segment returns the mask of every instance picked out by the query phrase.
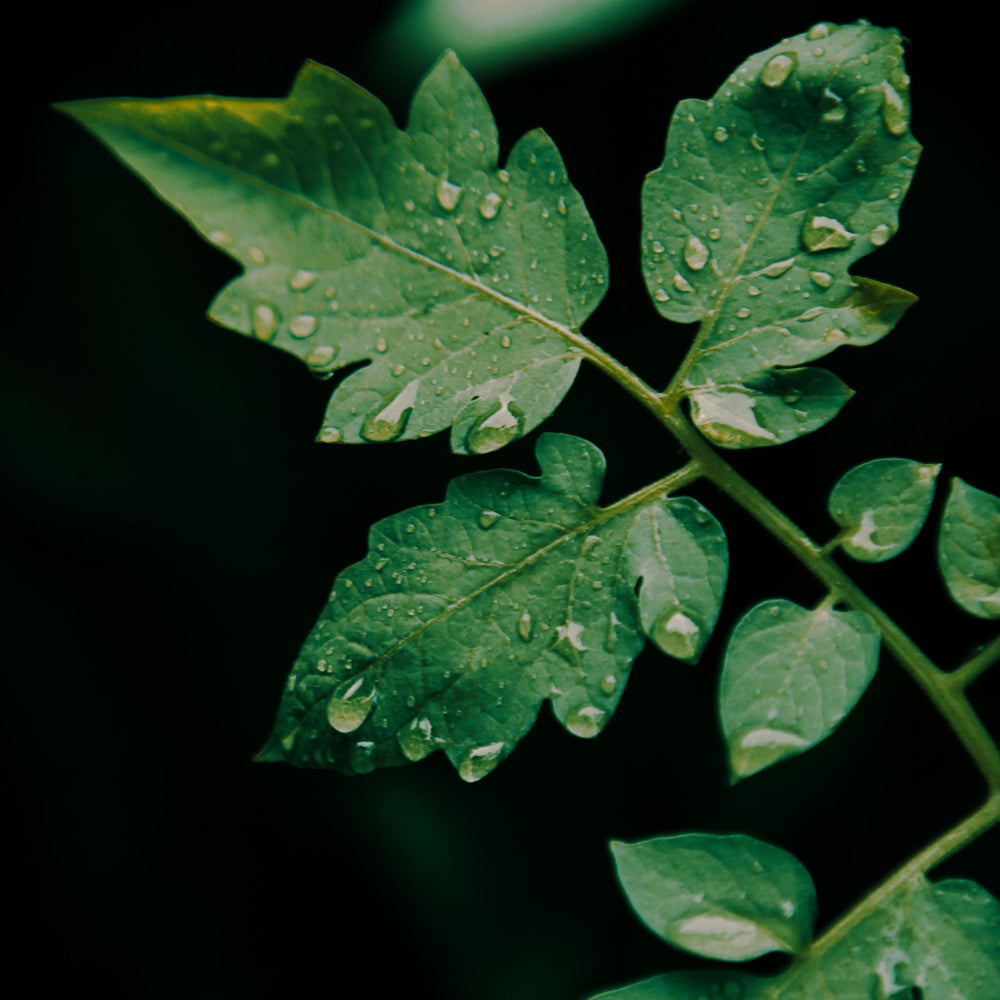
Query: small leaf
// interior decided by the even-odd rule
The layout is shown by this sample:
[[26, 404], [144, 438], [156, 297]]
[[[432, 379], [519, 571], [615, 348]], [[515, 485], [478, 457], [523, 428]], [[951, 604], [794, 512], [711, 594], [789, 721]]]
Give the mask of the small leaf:
[[[777, 444], [814, 429], [832, 418], [847, 397], [847, 389], [827, 373], [817, 377], [823, 405], [768, 408], [758, 394], [762, 380], [821, 357], [843, 344], [868, 345], [886, 335], [916, 298], [901, 289], [849, 274], [850, 265], [886, 242], [897, 229], [899, 207], [912, 178], [921, 150], [908, 131], [908, 80], [902, 64], [902, 42], [897, 33], [862, 23], [830, 27], [822, 43], [800, 34], [746, 60], [710, 100], [682, 100], [672, 116], [663, 165], [647, 177], [643, 192], [644, 262], [648, 289], [660, 314], [669, 320], [702, 324], [683, 372], [683, 392], [692, 400], [694, 420], [709, 437], [728, 448]], [[780, 398], [789, 390], [782, 384], [764, 395]]]
[[914, 999], [917, 995], [926, 1000], [995, 1000], [1000, 994], [1000, 904], [978, 884], [960, 879], [931, 883], [919, 875], [826, 947], [806, 949], [784, 974], [766, 980], [725, 969], [696, 973], [672, 973], [599, 994], [591, 1000], [833, 1000]]
[[660, 505], [647, 507], [636, 515], [627, 540], [628, 572], [642, 580], [639, 596], [639, 612], [644, 631], [662, 651], [681, 660], [696, 662], [714, 627], [720, 608], [728, 571], [728, 553], [724, 532], [716, 519], [697, 501], [684, 497], [668, 499]]
[[811, 939], [816, 913], [815, 891], [809, 874], [795, 858], [779, 848], [743, 835], [684, 834], [627, 844], [620, 842], [611, 843], [619, 878], [633, 908], [648, 927], [673, 945], [703, 956], [735, 961], [750, 959], [774, 950], [796, 953]]
[[607, 286], [607, 261], [595, 229], [551, 139], [535, 130], [516, 143], [503, 170], [498, 168], [498, 138], [494, 119], [478, 86], [450, 52], [427, 75], [414, 97], [407, 132], [397, 129], [385, 105], [342, 75], [313, 61], [303, 65], [287, 98], [278, 101], [205, 97], [158, 100], [94, 100], [62, 105], [202, 234], [241, 265], [244, 272], [219, 293], [209, 312], [213, 321], [296, 354], [322, 379], [346, 366], [367, 362], [337, 386], [324, 416], [319, 441], [382, 442], [423, 437], [451, 426], [453, 451], [479, 453], [493, 451], [526, 433], [551, 413], [571, 385], [582, 356], [570, 337], [597, 306]]
[[781, 598], [756, 604], [737, 624], [726, 650], [719, 695], [722, 729], [728, 745], [731, 769], [735, 778], [746, 777], [782, 759], [804, 752], [827, 737], [857, 702], [876, 673], [880, 634], [871, 619], [859, 611], [837, 612], [823, 605], [811, 612]]
[[938, 563], [949, 593], [957, 604], [973, 616], [990, 619], [1000, 617], [1000, 498], [972, 487], [959, 478], [954, 478], [944, 511], [938, 543]]
[[940, 465], [923, 464], [907, 459], [885, 458], [870, 461], [854, 467], [842, 476], [831, 492], [828, 507], [831, 517], [843, 530], [839, 545], [853, 558], [868, 562], [881, 562], [900, 554], [911, 544], [923, 526], [930, 508]]
[[817, 368], [789, 368], [770, 371], [747, 380], [745, 384], [713, 384], [711, 388], [692, 390], [689, 396], [692, 406], [692, 419], [705, 435], [722, 447], [734, 448], [781, 444], [818, 428], [833, 418], [854, 393], [831, 372]]
[[[662, 482], [603, 509], [596, 506], [604, 474], [604, 457], [593, 444], [569, 435], [543, 434], [537, 444], [540, 478], [504, 470], [477, 473], [452, 480], [444, 503], [404, 511], [372, 526], [367, 558], [339, 573], [331, 597], [293, 667], [271, 739], [259, 758], [358, 773], [419, 760], [438, 749], [445, 752], [463, 779], [475, 782], [491, 771], [529, 730], [546, 698], [569, 733], [585, 738], [596, 737], [611, 716], [625, 687], [628, 668], [645, 643], [640, 607], [658, 623], [669, 603], [700, 628], [700, 635], [683, 634], [694, 656], [712, 629], [725, 583], [727, 563], [724, 535], [713, 517], [695, 500], [667, 498]], [[659, 549], [649, 541], [658, 531]]]

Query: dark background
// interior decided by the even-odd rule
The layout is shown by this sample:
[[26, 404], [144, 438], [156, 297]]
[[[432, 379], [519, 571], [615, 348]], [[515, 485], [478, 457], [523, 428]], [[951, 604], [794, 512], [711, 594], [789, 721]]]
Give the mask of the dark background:
[[[793, 851], [813, 873], [826, 923], [906, 856], [979, 803], [980, 778], [942, 722], [888, 654], [860, 706], [822, 746], [729, 789], [713, 700], [725, 634], [752, 602], [775, 595], [815, 604], [819, 586], [727, 500], [702, 486], [693, 491], [722, 519], [731, 540], [731, 582], [716, 637], [696, 668], [644, 651], [613, 721], [590, 743], [562, 732], [546, 706], [531, 733], [495, 773], [473, 787], [461, 782], [443, 757], [359, 778], [250, 762], [267, 735], [286, 673], [338, 570], [363, 556], [368, 524], [403, 507], [440, 500], [450, 476], [501, 464], [532, 471], [535, 434], [485, 459], [451, 456], [445, 435], [396, 446], [325, 446], [311, 442], [332, 385], [315, 381], [297, 359], [209, 324], [203, 312], [234, 268], [49, 102], [101, 96], [282, 95], [306, 56], [336, 67], [385, 99], [401, 122], [414, 82], [367, 46], [394, 5], [366, 2], [346, 16], [338, 4], [275, 4], [266, 17], [235, 7], [36, 10], [27, 36], [9, 35], [7, 234], [15, 265], [3, 304], [2, 426], [6, 504], [3, 575], [5, 825], [15, 844], [4, 853], [5, 981], [27, 974], [20, 996], [265, 998], [298, 995], [494, 1000], [570, 1000], [659, 971], [701, 964], [663, 945], [633, 917], [614, 879], [606, 841], [694, 830], [746, 832]], [[914, 290], [922, 300], [884, 342], [836, 353], [827, 364], [859, 393], [829, 427], [782, 448], [732, 453], [733, 463], [821, 541], [831, 535], [824, 496], [843, 470], [872, 457], [899, 455], [939, 463], [977, 487], [1000, 493], [997, 442], [995, 35], [966, 2], [922, 14], [910, 3], [690, 3], [671, 9], [623, 36], [486, 81], [505, 152], [523, 131], [541, 124], [554, 138], [608, 248], [613, 280], [586, 333], [655, 384], [666, 384], [690, 333], [659, 321], [640, 282], [638, 188], [660, 161], [669, 113], [681, 97], [708, 97], [744, 57], [821, 19], [894, 25], [910, 38], [914, 131], [926, 148], [895, 239], [855, 270]], [[851, 566], [852, 574], [942, 666], [957, 665], [997, 630], [951, 606], [935, 569], [933, 538], [944, 488], [927, 529], [907, 553], [885, 566]], [[586, 435], [608, 453], [607, 502], [680, 464], [673, 441], [612, 384], [587, 367], [546, 428]], [[1000, 893], [995, 832], [942, 866], [937, 875], [971, 877]], [[970, 693], [995, 733], [999, 685], [987, 674]]]

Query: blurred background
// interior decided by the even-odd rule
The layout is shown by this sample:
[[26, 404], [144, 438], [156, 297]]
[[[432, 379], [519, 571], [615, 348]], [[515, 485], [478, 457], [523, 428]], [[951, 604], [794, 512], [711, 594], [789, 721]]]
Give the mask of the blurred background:
[[[546, 705], [530, 735], [486, 781], [467, 787], [439, 754], [419, 764], [358, 778], [251, 762], [268, 734], [286, 673], [338, 570], [365, 554], [367, 525], [404, 507], [440, 500], [449, 477], [502, 464], [532, 472], [535, 434], [490, 457], [452, 456], [444, 434], [418, 443], [358, 448], [312, 443], [332, 384], [315, 381], [297, 359], [212, 325], [203, 314], [234, 268], [49, 102], [103, 96], [282, 95], [307, 56], [337, 68], [382, 98], [402, 124], [412, 88], [442, 48], [454, 47], [480, 80], [498, 121], [503, 152], [536, 125], [553, 135], [612, 261], [610, 290], [586, 332], [653, 384], [666, 384], [691, 334], [657, 319], [639, 276], [639, 185], [660, 162], [669, 114], [678, 99], [709, 96], [746, 56], [818, 21], [866, 18], [911, 38], [912, 127], [926, 148], [895, 239], [855, 270], [915, 291], [922, 300], [887, 339], [869, 349], [837, 352], [828, 365], [859, 393], [832, 424], [792, 445], [732, 454], [733, 463], [820, 541], [832, 535], [824, 497], [843, 470], [868, 458], [897, 455], [937, 463], [979, 488], [998, 493], [995, 173], [995, 39], [971, 3], [949, 3], [947, 25], [932, 5], [651, 0], [369, 0], [356, 4], [276, 4], [266, 17], [231, 5], [78, 6], [36, 18], [26, 37], [9, 36], [6, 160], [13, 170], [5, 211], [14, 271], [4, 299], [0, 376], [5, 516], [2, 697], [7, 830], [15, 838], [5, 867], [6, 979], [25, 974], [20, 996], [265, 998], [302, 995], [491, 1000], [572, 1000], [658, 972], [704, 964], [664, 946], [632, 916], [615, 880], [606, 842], [694, 830], [748, 833], [794, 852], [814, 874], [825, 924], [914, 850], [979, 803], [980, 780], [943, 723], [888, 655], [860, 706], [822, 746], [730, 789], [714, 705], [724, 636], [752, 602], [779, 595], [809, 606], [823, 596], [815, 582], [726, 500], [703, 486], [692, 491], [723, 521], [731, 540], [731, 582], [716, 636], [698, 667], [647, 650], [636, 662], [617, 714], [597, 741], [582, 741], [560, 730]], [[997, 631], [951, 606], [935, 569], [933, 538], [944, 488], [926, 531], [897, 561], [850, 571], [940, 665], [955, 666]], [[677, 448], [629, 398], [587, 367], [545, 429], [582, 433], [608, 453], [607, 503], [680, 464]], [[938, 869], [1000, 891], [996, 831]], [[994, 732], [1000, 731], [1000, 678], [987, 674], [970, 692]]]

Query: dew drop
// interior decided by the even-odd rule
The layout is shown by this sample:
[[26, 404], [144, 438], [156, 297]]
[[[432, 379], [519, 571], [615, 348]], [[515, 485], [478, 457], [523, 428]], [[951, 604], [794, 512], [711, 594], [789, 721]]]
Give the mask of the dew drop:
[[744, 319], [748, 318], [751, 314], [751, 310], [747, 307], [742, 307], [736, 311], [736, 316], [739, 318]]
[[341, 431], [335, 427], [324, 427], [320, 433], [319, 438], [321, 442], [328, 443], [335, 443], [339, 441], [341, 437]]
[[258, 265], [263, 265], [267, 263], [268, 259], [267, 254], [260, 248], [253, 246], [248, 248], [248, 256], [252, 262]]
[[655, 254], [661, 254], [666, 250], [661, 242], [657, 240], [653, 240], [650, 245], [651, 248]]
[[404, 431], [412, 411], [419, 389], [419, 380], [413, 380], [394, 396], [389, 403], [375, 413], [368, 416], [362, 425], [361, 436], [371, 442], [384, 442], [397, 439]]
[[432, 725], [428, 718], [419, 716], [412, 719], [410, 723], [402, 727], [396, 734], [397, 743], [405, 757], [412, 762], [419, 761], [428, 755], [435, 747], [435, 740], [433, 736]]
[[729, 134], [725, 128], [726, 127], [719, 125], [713, 132], [713, 139], [719, 143], [723, 143], [728, 140]]
[[341, 733], [350, 733], [359, 728], [368, 716], [376, 699], [377, 689], [374, 683], [366, 673], [356, 677], [348, 678], [337, 685], [327, 704], [327, 719], [330, 726]]
[[586, 739], [596, 737], [603, 727], [606, 719], [606, 711], [591, 705], [583, 705], [570, 713], [567, 717], [564, 724], [567, 730], [574, 735]]
[[511, 345], [511, 339], [508, 335], [504, 335], [501, 339], [501, 348], [509, 348]]
[[907, 131], [908, 121], [908, 114], [905, 101], [896, 89], [886, 79], [881, 85], [883, 96], [881, 111], [883, 121], [888, 131], [895, 136], [901, 136]]
[[514, 404], [510, 393], [504, 392], [498, 397], [496, 407], [488, 414], [477, 422], [469, 431], [466, 438], [466, 445], [470, 452], [477, 454], [484, 454], [500, 448], [522, 434], [524, 425], [524, 416]]
[[889, 225], [881, 224], [870, 233], [870, 241], [875, 246], [883, 246], [888, 241], [892, 234]]
[[264, 341], [270, 340], [277, 329], [280, 321], [279, 313], [271, 306], [265, 303], [256, 303], [252, 309], [252, 324], [255, 337]]
[[809, 274], [810, 279], [818, 286], [825, 289], [830, 287], [833, 282], [833, 276], [826, 272], [816, 271], [810, 271]]
[[680, 292], [689, 293], [694, 291], [693, 286], [679, 272], [675, 272], [672, 279], [673, 286]]
[[692, 661], [697, 657], [701, 642], [702, 630], [698, 623], [677, 606], [671, 606], [657, 617], [650, 630], [650, 636], [663, 652], [682, 660]]
[[683, 252], [684, 260], [687, 266], [694, 271], [699, 271], [703, 269], [708, 261], [709, 257], [709, 251], [705, 244], [695, 235], [691, 234], [686, 239]]
[[846, 117], [847, 111], [847, 107], [842, 98], [829, 88], [826, 88], [823, 93], [822, 101], [824, 109], [821, 116], [822, 121], [833, 124], [841, 123]]
[[442, 177], [438, 182], [436, 189], [437, 200], [443, 209], [450, 212], [454, 210], [457, 205], [462, 193], [461, 187], [450, 182], [446, 178]]
[[383, 337], [379, 336], [375, 342], [375, 349], [380, 353], [385, 353], [387, 349], [387, 340]]
[[657, 301], [664, 302], [669, 301], [669, 295], [664, 288], [660, 287], [655, 292], [654, 296]]
[[765, 148], [766, 144], [765, 140], [755, 133], [750, 136], [749, 142], [752, 148], [759, 152], [763, 152]]
[[557, 636], [552, 649], [574, 666], [579, 662], [579, 652], [585, 651], [589, 648], [582, 642], [582, 634], [585, 630], [583, 625], [569, 620], [565, 625], [556, 626]]
[[317, 320], [315, 316], [307, 314], [293, 316], [289, 323], [289, 331], [291, 335], [297, 338], [304, 338], [309, 336], [315, 331], [317, 324]]
[[784, 260], [775, 262], [762, 269], [761, 274], [770, 278], [777, 278], [784, 274], [795, 265], [795, 258], [790, 258]]
[[315, 283], [318, 276], [318, 272], [303, 269], [299, 269], [289, 280], [289, 285], [292, 290], [299, 291], [305, 290]]
[[769, 88], [776, 88], [785, 83], [797, 65], [797, 58], [794, 53], [779, 53], [770, 59], [760, 74], [760, 80], [763, 85]]
[[479, 514], [477, 520], [481, 529], [485, 530], [490, 528], [500, 520], [502, 516], [500, 513], [494, 510], [482, 510]]
[[505, 743], [501, 741], [496, 742], [471, 748], [461, 759], [458, 766], [459, 775], [465, 781], [470, 783], [479, 781], [494, 769], [499, 762], [505, 748]]
[[480, 215], [485, 219], [489, 220], [496, 217], [502, 204], [502, 197], [495, 192], [490, 191], [484, 196], [479, 206]]
[[369, 773], [376, 768], [375, 749], [375, 743], [371, 741], [357, 741], [351, 749], [351, 766], [356, 773], [362, 774]]
[[208, 239], [215, 244], [224, 246], [232, 244], [234, 241], [232, 236], [227, 230], [221, 229], [217, 229], [209, 232]]
[[561, 215], [565, 216], [567, 213], [567, 205], [564, 197], [561, 196], [557, 202], [557, 210]]
[[520, 638], [525, 642], [530, 641], [533, 631], [533, 620], [530, 612], [524, 611], [518, 619], [517, 628]]
[[608, 674], [603, 677], [600, 683], [600, 686], [603, 693], [610, 696], [615, 690], [617, 686], [617, 677], [613, 674]]
[[326, 368], [334, 359], [336, 352], [336, 347], [328, 345], [323, 345], [315, 348], [310, 352], [306, 359], [308, 365], [313, 368], [318, 369]]
[[721, 238], [721, 231], [718, 227], [714, 227], [708, 231], [708, 235], [711, 240], [716, 241]]
[[854, 240], [855, 234], [849, 232], [839, 220], [828, 216], [810, 214], [805, 217], [802, 232], [802, 243], [808, 251], [813, 253], [846, 248]]
[[819, 22], [811, 27], [806, 34], [808, 40], [814, 41], [828, 37], [830, 33], [831, 27], [828, 23]]

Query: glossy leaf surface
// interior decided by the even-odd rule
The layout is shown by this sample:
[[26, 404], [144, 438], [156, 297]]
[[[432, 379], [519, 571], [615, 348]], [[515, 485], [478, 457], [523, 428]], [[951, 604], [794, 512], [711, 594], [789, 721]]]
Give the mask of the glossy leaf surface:
[[938, 543], [938, 563], [948, 591], [957, 604], [972, 615], [986, 619], [1000, 618], [1000, 498], [970, 486], [958, 477], [952, 481], [942, 520]]
[[816, 914], [815, 891], [809, 874], [795, 858], [777, 847], [743, 835], [684, 834], [627, 844], [613, 841], [612, 846], [620, 882], [636, 913], [651, 930], [672, 944], [699, 955], [733, 961], [749, 959], [775, 950], [795, 953], [810, 939]]
[[683, 385], [697, 426], [718, 445], [735, 448], [783, 443], [826, 423], [846, 401], [851, 391], [827, 371], [796, 368], [845, 344], [866, 345], [883, 337], [916, 299], [908, 292], [848, 273], [854, 262], [886, 242], [896, 232], [899, 210], [921, 151], [908, 129], [908, 79], [903, 68], [901, 39], [895, 32], [861, 23], [849, 26], [823, 25], [747, 59], [709, 101], [689, 100], [679, 103], [671, 120], [663, 166], [648, 176], [643, 192], [644, 264], [648, 289], [660, 314], [671, 321], [701, 323]]
[[483, 95], [451, 52], [424, 79], [414, 98], [407, 131], [398, 130], [384, 104], [343, 76], [315, 62], [306, 62], [285, 100], [261, 100], [196, 97], [161, 100], [95, 100], [61, 106], [90, 130], [205, 237], [241, 264], [244, 272], [217, 295], [209, 315], [220, 324], [298, 355], [322, 378], [357, 362], [368, 362], [335, 388], [318, 438], [325, 441], [378, 442], [420, 437], [451, 427], [452, 448], [459, 452], [491, 452], [533, 428], [554, 409], [573, 381], [581, 355], [566, 337], [594, 310], [606, 287], [607, 260], [592, 223], [551, 139], [537, 130], [516, 142], [504, 169], [499, 169], [497, 129]]
[[831, 491], [828, 507], [831, 516], [843, 530], [840, 545], [852, 558], [868, 562], [881, 562], [900, 554], [910, 545], [923, 526], [932, 502], [939, 465], [923, 464], [908, 459], [884, 458], [866, 462], [846, 472]]
[[672, 973], [599, 994], [591, 1000], [832, 1000], [918, 1000], [992, 1000], [1000, 994], [1000, 903], [974, 882], [956, 879], [932, 883], [919, 876], [841, 937], [821, 948], [807, 950], [786, 973], [771, 980], [734, 972], [730, 968], [698, 973]]
[[[570, 435], [544, 434], [537, 444], [540, 478], [502, 469], [453, 479], [444, 503], [412, 509], [379, 522], [371, 529], [368, 557], [339, 574], [329, 601], [292, 670], [272, 738], [261, 758], [357, 773], [418, 759], [442, 749], [465, 780], [476, 781], [493, 768], [530, 728], [544, 699], [551, 700], [557, 718], [574, 736], [595, 737], [609, 719], [621, 695], [630, 664], [646, 641], [642, 621], [650, 621], [661, 640], [674, 629], [688, 644], [702, 641], [689, 630], [695, 621], [707, 638], [718, 610], [708, 604], [711, 594], [721, 595], [726, 573], [725, 543], [718, 522], [690, 498], [667, 498], [671, 477], [606, 508], [596, 506], [604, 472], [604, 457], [594, 445]], [[650, 546], [653, 527], [668, 541], [659, 550]], [[698, 580], [705, 571], [716, 576], [711, 585]]]
[[757, 604], [738, 622], [728, 644], [720, 685], [720, 714], [733, 775], [737, 778], [748, 776], [784, 758], [804, 752], [828, 736], [860, 698], [877, 669], [880, 636], [870, 617], [858, 611], [839, 612], [823, 606], [811, 611], [781, 598]]

